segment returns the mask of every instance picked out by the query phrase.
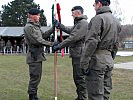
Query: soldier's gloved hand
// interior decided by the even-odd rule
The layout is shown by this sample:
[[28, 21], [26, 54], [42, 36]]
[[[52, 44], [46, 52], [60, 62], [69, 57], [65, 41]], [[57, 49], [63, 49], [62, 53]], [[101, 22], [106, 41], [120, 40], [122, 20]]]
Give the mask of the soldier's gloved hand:
[[87, 76], [89, 75], [89, 68], [85, 69], [81, 69], [83, 74]]
[[61, 49], [59, 42], [54, 42], [52, 46], [53, 51], [57, 51], [57, 50]]
[[55, 45], [54, 47], [53, 45], [53, 50], [54, 52], [60, 50], [60, 48], [61, 50], [60, 45]]
[[53, 50], [56, 51], [60, 50], [60, 48], [61, 50], [60, 45], [55, 45], [57, 46], [53, 46]]
[[54, 42], [52, 43], [52, 47], [58, 45], [59, 44], [58, 40], [57, 42]]
[[54, 19], [54, 25], [58, 30], [60, 27], [60, 22], [58, 20]]

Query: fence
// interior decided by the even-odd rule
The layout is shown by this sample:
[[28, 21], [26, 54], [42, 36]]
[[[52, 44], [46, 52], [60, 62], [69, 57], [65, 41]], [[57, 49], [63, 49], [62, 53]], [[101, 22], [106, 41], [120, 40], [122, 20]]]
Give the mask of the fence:
[[[14, 52], [12, 45], [10, 48], [5, 46], [5, 47], [2, 48], [4, 49], [0, 49], [0, 54], [26, 54], [27, 50], [26, 46], [20, 47], [21, 46], [17, 46], [17, 48]], [[44, 47], [44, 53], [53, 53], [52, 47]], [[69, 48], [67, 47], [64, 48], [64, 53], [67, 54], [69, 54]], [[61, 50], [56, 51], [59, 53], [61, 53]]]

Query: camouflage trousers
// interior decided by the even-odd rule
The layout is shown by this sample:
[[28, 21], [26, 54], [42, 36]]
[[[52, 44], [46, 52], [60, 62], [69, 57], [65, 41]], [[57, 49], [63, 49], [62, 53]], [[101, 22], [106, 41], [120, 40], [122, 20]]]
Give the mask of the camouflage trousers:
[[102, 71], [98, 70], [94, 70], [90, 69], [89, 75], [86, 77], [86, 81], [88, 93], [88, 96], [89, 100], [109, 100], [109, 98], [110, 92], [112, 88], [112, 80], [111, 75], [112, 77], [112, 71], [107, 69], [108, 70]]
[[42, 73], [42, 62], [35, 62], [37, 63], [33, 63], [29, 64], [29, 73], [30, 77], [28, 89], [28, 94], [37, 94], [38, 85], [39, 85], [41, 79]]
[[87, 98], [87, 89], [85, 81], [85, 76], [84, 76], [80, 67], [80, 58], [79, 57], [77, 58], [73, 57], [72, 59], [73, 73], [74, 84], [75, 83], [77, 89], [76, 90], [78, 96], [76, 100], [86, 100]]

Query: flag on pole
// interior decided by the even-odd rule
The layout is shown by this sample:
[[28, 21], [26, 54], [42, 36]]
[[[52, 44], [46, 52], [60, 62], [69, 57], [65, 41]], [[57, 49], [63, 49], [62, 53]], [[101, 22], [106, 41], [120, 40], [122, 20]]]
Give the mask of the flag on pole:
[[[61, 18], [60, 9], [61, 11], [60, 4], [58, 2], [56, 5], [57, 9], [58, 19], [61, 24]], [[60, 40], [62, 43], [63, 39], [62, 34], [62, 30], [60, 28]], [[62, 55], [63, 58], [64, 56], [64, 47], [61, 51]]]

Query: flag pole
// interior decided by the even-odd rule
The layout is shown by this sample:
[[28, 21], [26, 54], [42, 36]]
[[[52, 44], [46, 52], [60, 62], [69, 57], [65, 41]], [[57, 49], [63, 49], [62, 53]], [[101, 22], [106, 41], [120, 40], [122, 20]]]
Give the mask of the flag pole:
[[58, 85], [57, 80], [57, 52], [55, 52], [54, 55], [54, 92], [55, 100], [57, 100], [57, 95], [58, 93], [57, 94], [58, 89], [57, 88], [58, 86], [57, 83]]
[[[57, 51], [55, 51], [54, 54], [54, 96], [55, 100], [57, 100], [58, 90], [58, 84], [57, 86], [58, 82], [57, 84], [58, 76], [57, 78], [58, 74], [57, 63]], [[52, 23], [54, 27], [54, 18], [56, 18], [56, 0], [55, 1], [55, 2], [52, 7]], [[54, 42], [57, 42], [57, 30], [55, 27], [54, 36]]]

